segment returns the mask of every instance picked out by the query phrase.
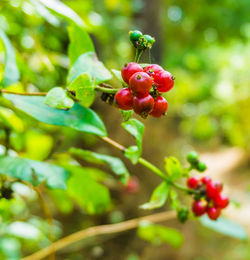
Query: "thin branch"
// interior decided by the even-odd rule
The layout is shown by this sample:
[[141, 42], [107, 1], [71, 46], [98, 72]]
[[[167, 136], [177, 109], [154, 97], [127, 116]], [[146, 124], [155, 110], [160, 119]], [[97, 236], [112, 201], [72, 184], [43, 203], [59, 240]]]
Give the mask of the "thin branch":
[[90, 237], [107, 234], [113, 234], [133, 229], [138, 227], [141, 221], [149, 221], [154, 223], [163, 222], [175, 218], [176, 214], [175, 211], [166, 211], [168, 212], [163, 212], [133, 219], [119, 223], [115, 224], [102, 225], [96, 226], [81, 230], [63, 238], [57, 241], [51, 245], [33, 254], [23, 258], [22, 260], [39, 260], [44, 258], [50, 254], [53, 250], [57, 251], [66, 247], [74, 243], [84, 239]]
[[48, 94], [45, 92], [18, 92], [2, 89], [0, 89], [0, 93], [12, 94], [19, 95], [35, 96], [45, 96]]
[[7, 156], [8, 154], [8, 153], [10, 146], [10, 136], [11, 132], [9, 128], [5, 128], [5, 130], [4, 128], [6, 136], [5, 139], [5, 151], [4, 155]]

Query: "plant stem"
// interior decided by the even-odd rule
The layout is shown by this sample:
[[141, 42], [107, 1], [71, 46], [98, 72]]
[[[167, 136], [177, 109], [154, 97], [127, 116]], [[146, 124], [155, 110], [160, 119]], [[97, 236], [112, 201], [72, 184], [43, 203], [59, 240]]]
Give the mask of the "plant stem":
[[137, 62], [138, 63], [141, 56], [143, 52], [143, 50], [142, 49], [138, 49], [137, 47], [136, 51], [135, 62]]
[[95, 86], [95, 90], [98, 91], [105, 93], [115, 94], [118, 90], [118, 89], [103, 87], [99, 86]]
[[139, 163], [149, 169], [157, 175], [163, 179], [167, 181], [167, 176], [158, 168], [154, 165], [148, 161], [141, 157], [140, 157], [138, 161]]
[[4, 128], [6, 136], [5, 139], [5, 151], [4, 155], [7, 156], [8, 155], [8, 151], [10, 147], [10, 136], [11, 132], [9, 128], [5, 128], [5, 130]]
[[22, 258], [22, 260], [39, 260], [44, 258], [50, 254], [54, 251], [57, 251], [66, 247], [74, 243], [89, 237], [93, 237], [99, 235], [110, 234], [114, 234], [125, 231], [133, 229], [138, 227], [142, 221], [149, 221], [155, 223], [163, 222], [172, 219], [176, 216], [176, 211], [167, 211], [163, 212], [154, 214], [143, 217], [136, 218], [115, 224], [111, 224], [95, 226], [84, 229], [67, 236], [55, 242], [49, 246], [38, 251], [33, 254], [26, 257]]
[[46, 96], [47, 94], [47, 92], [19, 92], [11, 91], [3, 89], [0, 89], [0, 93], [12, 94], [16, 95], [20, 95], [35, 96]]

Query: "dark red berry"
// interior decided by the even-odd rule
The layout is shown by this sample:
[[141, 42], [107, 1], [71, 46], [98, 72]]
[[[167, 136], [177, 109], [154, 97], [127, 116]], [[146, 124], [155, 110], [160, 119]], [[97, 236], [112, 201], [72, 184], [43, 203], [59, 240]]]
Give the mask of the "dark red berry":
[[121, 74], [124, 81], [128, 84], [129, 84], [129, 81], [132, 75], [137, 72], [142, 72], [143, 70], [141, 66], [137, 63], [131, 62], [132, 63], [125, 64], [125, 65], [121, 71]]
[[148, 95], [148, 93], [152, 86], [152, 82], [153, 83], [151, 78], [147, 73], [143, 72], [136, 72], [138, 73], [134, 73], [132, 77], [131, 77], [129, 81], [129, 85], [133, 92], [137, 95], [144, 96]]
[[192, 206], [192, 210], [193, 212], [196, 216], [200, 216], [204, 214], [206, 212], [207, 208], [207, 201], [203, 200], [198, 200], [200, 201], [194, 201]]
[[154, 117], [159, 117], [163, 115], [167, 110], [168, 108], [168, 104], [165, 98], [161, 96], [158, 96], [156, 100], [155, 99], [154, 107], [152, 112], [150, 112], [150, 115]]
[[154, 82], [156, 85], [159, 92], [166, 92], [172, 89], [174, 85], [174, 78], [171, 73], [170, 73], [167, 71], [162, 71], [154, 75]]
[[137, 178], [138, 177], [133, 176], [130, 178], [129, 179], [125, 188], [125, 191], [129, 193], [134, 193], [138, 192], [139, 188], [139, 182]]
[[221, 182], [217, 181], [211, 181], [206, 184], [206, 193], [208, 197], [208, 198], [212, 199], [216, 197], [222, 190], [223, 187]]
[[220, 215], [221, 211], [220, 209], [215, 207], [212, 207], [207, 209], [207, 214], [211, 220], [216, 220]]
[[145, 118], [146, 118], [148, 114], [152, 111], [154, 104], [154, 100], [152, 96], [148, 94], [147, 96], [141, 97], [135, 96], [133, 100], [133, 106], [135, 113], [139, 114], [140, 115]]
[[206, 184], [211, 181], [211, 178], [207, 176], [205, 176], [201, 178], [202, 183], [205, 184]]
[[193, 189], [197, 188], [198, 184], [199, 184], [200, 180], [198, 177], [194, 176], [190, 177], [187, 179], [187, 186], [192, 189]]
[[229, 202], [229, 198], [225, 195], [221, 193], [219, 193], [214, 199], [214, 203], [216, 207], [222, 208], [222, 209], [228, 206]]
[[160, 66], [156, 64], [152, 64], [144, 68], [144, 72], [145, 72], [149, 75], [153, 77], [154, 77], [154, 75], [162, 71], [164, 71], [164, 69]]
[[131, 89], [127, 88], [124, 88], [120, 90], [115, 94], [115, 100], [119, 108], [123, 110], [129, 110], [133, 109], [133, 98], [132, 94]]

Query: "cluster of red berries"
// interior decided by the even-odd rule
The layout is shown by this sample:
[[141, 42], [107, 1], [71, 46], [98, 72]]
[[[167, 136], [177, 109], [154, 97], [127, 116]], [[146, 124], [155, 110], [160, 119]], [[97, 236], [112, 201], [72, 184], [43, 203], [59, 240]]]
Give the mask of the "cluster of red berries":
[[187, 178], [187, 185], [188, 187], [197, 191], [197, 196], [194, 201], [192, 206], [192, 210], [193, 212], [196, 216], [200, 216], [206, 213], [210, 219], [215, 220], [220, 216], [221, 212], [221, 210], [227, 207], [229, 203], [229, 198], [225, 195], [221, 193], [223, 186], [221, 182], [211, 180], [210, 177], [206, 176], [202, 177], [201, 179], [195, 176], [194, 176]]
[[116, 103], [119, 108], [123, 110], [129, 110], [134, 109], [135, 112], [144, 118], [146, 118], [149, 114], [154, 117], [159, 117], [165, 113], [168, 108], [168, 104], [165, 98], [160, 95], [160, 93], [168, 91], [173, 88], [174, 84], [174, 77], [167, 71], [166, 71], [160, 66], [156, 64], [152, 64], [143, 68], [140, 64], [132, 62], [125, 65], [122, 70], [121, 73], [123, 79], [129, 86], [120, 90], [116, 93], [115, 98]]

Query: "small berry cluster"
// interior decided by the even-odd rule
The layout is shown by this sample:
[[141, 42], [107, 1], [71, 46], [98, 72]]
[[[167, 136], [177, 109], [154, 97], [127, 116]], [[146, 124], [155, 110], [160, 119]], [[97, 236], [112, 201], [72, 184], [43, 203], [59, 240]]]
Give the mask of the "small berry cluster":
[[199, 160], [199, 155], [194, 151], [193, 151], [189, 153], [188, 154], [186, 158], [187, 160], [190, 164], [192, 169], [195, 169], [199, 171], [200, 172], [201, 172], [205, 171], [207, 167], [205, 166], [207, 165]]
[[195, 199], [193, 203], [192, 208], [193, 213], [197, 216], [200, 216], [206, 213], [208, 213], [207, 214], [211, 220], [215, 220], [220, 216], [221, 212], [221, 210], [227, 207], [229, 203], [229, 200], [227, 196], [221, 193], [223, 186], [221, 182], [212, 180], [207, 176], [205, 176], [201, 178], [195, 177], [197, 176], [188, 177], [187, 184], [188, 187], [197, 191], [197, 196], [195, 196]]
[[149, 35], [143, 35], [142, 32], [138, 31], [139, 30], [129, 31], [129, 36], [130, 40], [136, 49], [146, 50], [147, 49], [151, 49], [153, 44], [155, 41], [155, 39]]
[[166, 71], [160, 66], [156, 64], [152, 64], [143, 68], [137, 63], [132, 62], [125, 65], [121, 72], [123, 80], [128, 84], [128, 87], [120, 90], [116, 93], [115, 98], [116, 103], [120, 109], [127, 110], [134, 109], [135, 113], [139, 114], [141, 117], [146, 118], [149, 114], [154, 117], [159, 117], [165, 113], [168, 108], [168, 104], [165, 98], [160, 95], [160, 93], [168, 91], [173, 88], [174, 84], [174, 77], [167, 71]]

